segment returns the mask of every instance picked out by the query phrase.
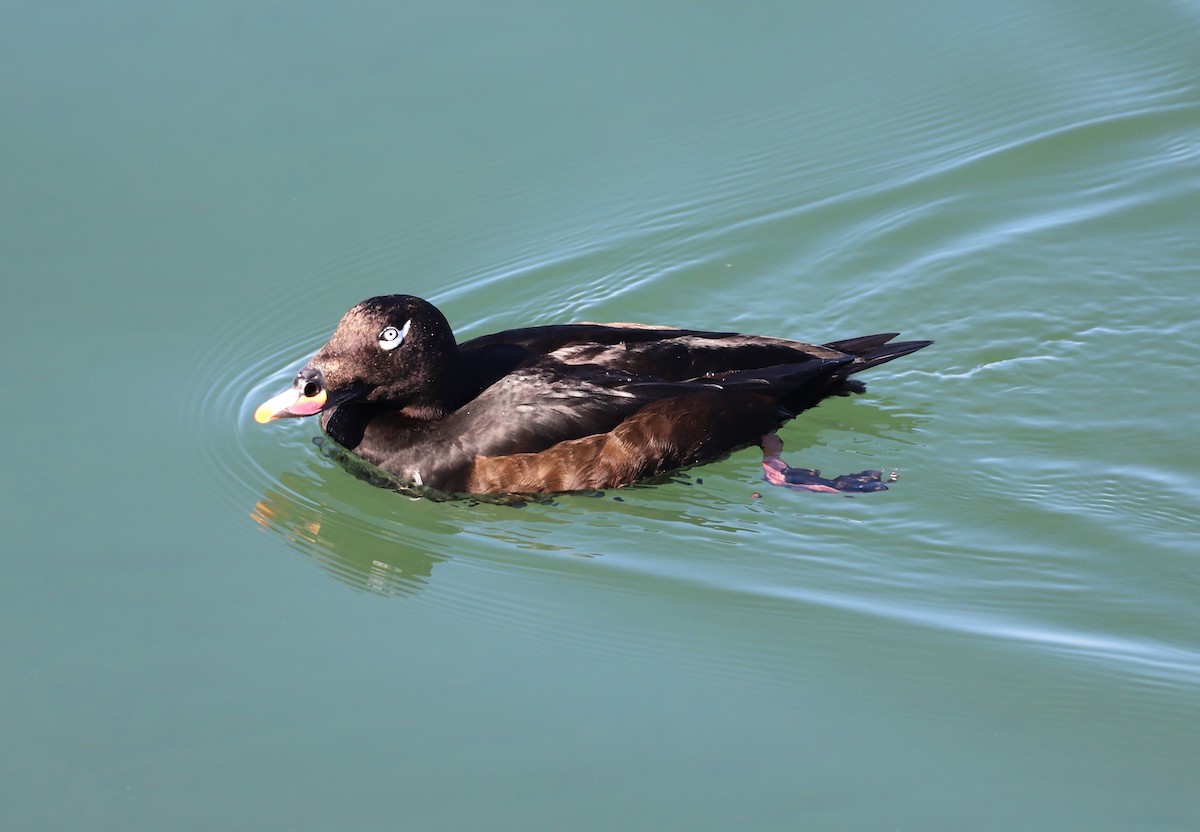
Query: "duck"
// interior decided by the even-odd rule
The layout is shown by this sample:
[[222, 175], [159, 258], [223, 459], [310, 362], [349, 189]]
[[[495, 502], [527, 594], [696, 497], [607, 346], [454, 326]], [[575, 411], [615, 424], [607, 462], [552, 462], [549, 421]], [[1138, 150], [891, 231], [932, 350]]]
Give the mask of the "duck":
[[781, 459], [780, 426], [829, 397], [862, 392], [865, 386], [850, 376], [925, 348], [931, 340], [893, 341], [899, 333], [884, 333], [815, 344], [780, 338], [632, 323], [577, 323], [522, 327], [458, 342], [445, 315], [431, 303], [414, 295], [392, 294], [363, 299], [343, 316], [329, 339], [298, 372], [289, 388], [256, 408], [256, 422], [319, 415], [320, 428], [336, 445], [406, 484], [447, 495], [545, 494], [601, 491], [658, 479], [756, 445], [763, 449], [763, 478], [770, 484], [812, 491], [870, 491], [886, 489], [886, 477], [876, 470], [824, 479], [816, 469], [791, 467]]

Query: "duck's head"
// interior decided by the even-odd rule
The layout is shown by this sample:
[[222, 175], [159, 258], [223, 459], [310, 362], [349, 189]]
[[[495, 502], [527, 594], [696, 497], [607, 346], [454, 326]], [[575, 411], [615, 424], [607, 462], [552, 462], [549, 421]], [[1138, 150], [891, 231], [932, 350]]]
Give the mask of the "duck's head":
[[344, 315], [330, 339], [299, 372], [290, 388], [262, 404], [255, 412], [256, 422], [265, 423], [278, 418], [309, 416], [350, 401], [388, 404], [419, 418], [435, 418], [453, 407], [458, 380], [458, 351], [451, 328], [442, 313], [430, 303], [410, 295], [386, 295], [363, 300]]

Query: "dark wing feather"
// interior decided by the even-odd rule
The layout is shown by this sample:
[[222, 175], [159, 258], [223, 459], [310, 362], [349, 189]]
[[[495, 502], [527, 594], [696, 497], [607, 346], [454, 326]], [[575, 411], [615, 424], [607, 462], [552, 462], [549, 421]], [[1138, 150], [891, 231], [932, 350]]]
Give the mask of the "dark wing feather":
[[538, 365], [548, 359], [554, 363], [577, 366], [595, 365], [670, 381], [681, 381], [738, 370], [837, 359], [847, 353], [829, 347], [782, 339], [717, 332], [619, 325], [574, 324], [512, 330], [467, 341], [461, 347], [465, 362], [474, 378], [476, 389], [481, 390], [518, 367]]
[[624, 389], [636, 379], [629, 374], [598, 368], [570, 368], [545, 364], [538, 366], [518, 369], [500, 379], [462, 407], [438, 422], [406, 425], [403, 441], [392, 435], [385, 444], [391, 450], [374, 458], [362, 449], [356, 451], [389, 472], [449, 492], [469, 491], [465, 480], [476, 457], [540, 452], [561, 442], [608, 431], [656, 398], [656, 392]]
[[[660, 471], [717, 458], [757, 440], [765, 433], [776, 429], [793, 414], [779, 403], [783, 397], [837, 371], [852, 359], [845, 355], [836, 359], [729, 372], [706, 378], [672, 382], [605, 367], [569, 365], [548, 361], [507, 375], [457, 411], [426, 430], [415, 428], [405, 443], [392, 445], [396, 450], [376, 463], [385, 469], [446, 491], [486, 492], [484, 480], [498, 484], [520, 467], [527, 482], [533, 470], [558, 482], [569, 476], [588, 478], [591, 484], [541, 490], [566, 490], [632, 481], [616, 478], [632, 468]], [[580, 457], [603, 448], [606, 457], [581, 466]], [[497, 462], [519, 456], [523, 461]]]
[[705, 394], [709, 401], [712, 394], [750, 393], [776, 402], [796, 390], [834, 376], [839, 369], [853, 361], [848, 355], [831, 359], [732, 371], [678, 381], [595, 365], [566, 365], [549, 360], [506, 376], [444, 421], [440, 432], [467, 438], [462, 448], [476, 455], [493, 456], [541, 451], [568, 440], [606, 432], [652, 403], [673, 398], [683, 408], [689, 395]]
[[489, 455], [540, 451], [562, 441], [609, 430], [627, 416], [661, 396], [661, 391], [637, 388], [638, 378], [628, 373], [593, 367], [565, 367], [544, 362], [539, 366], [519, 369], [506, 376], [443, 421], [439, 431], [447, 435], [463, 437], [464, 447], [474, 454]]

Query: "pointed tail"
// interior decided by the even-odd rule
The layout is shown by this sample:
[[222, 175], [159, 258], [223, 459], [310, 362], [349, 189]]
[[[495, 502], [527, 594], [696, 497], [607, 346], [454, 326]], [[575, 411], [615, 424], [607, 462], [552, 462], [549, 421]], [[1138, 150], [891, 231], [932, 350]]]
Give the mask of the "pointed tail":
[[874, 335], [864, 336], [827, 343], [823, 346], [852, 355], [855, 359], [845, 368], [844, 375], [856, 373], [917, 351], [933, 343], [930, 339], [890, 343], [900, 333], [883, 333]]

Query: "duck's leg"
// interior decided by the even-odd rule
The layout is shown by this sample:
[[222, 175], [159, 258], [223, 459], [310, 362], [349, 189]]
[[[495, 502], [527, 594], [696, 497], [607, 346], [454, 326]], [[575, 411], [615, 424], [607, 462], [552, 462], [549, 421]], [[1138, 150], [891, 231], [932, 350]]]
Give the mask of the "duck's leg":
[[784, 445], [775, 433], [764, 435], [760, 442], [763, 452], [764, 479], [769, 483], [799, 490], [823, 492], [870, 492], [888, 489], [885, 482], [894, 482], [898, 476], [895, 472], [867, 471], [843, 475], [830, 479], [820, 477], [820, 470], [791, 467], [780, 457]]

